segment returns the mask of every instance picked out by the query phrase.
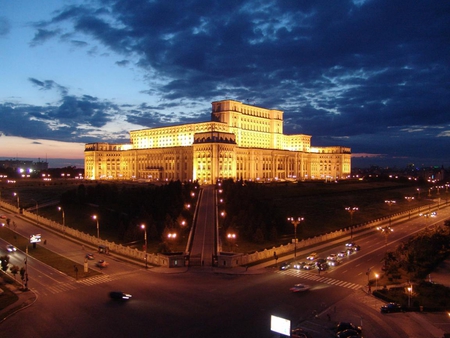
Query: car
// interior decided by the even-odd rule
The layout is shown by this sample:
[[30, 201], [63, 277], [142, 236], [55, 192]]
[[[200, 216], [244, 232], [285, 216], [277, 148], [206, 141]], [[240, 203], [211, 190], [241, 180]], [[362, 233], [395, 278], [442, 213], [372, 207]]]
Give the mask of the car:
[[322, 264], [325, 264], [326, 262], [326, 260], [321, 258], [319, 258], [315, 260], [316, 267], [317, 266], [318, 266]]
[[308, 270], [312, 270], [316, 268], [316, 264], [314, 262], [310, 262], [310, 263], [305, 264], [303, 268], [303, 269]]
[[91, 253], [87, 253], [85, 256], [86, 259], [90, 260], [94, 260], [94, 254]]
[[356, 245], [356, 243], [354, 242], [349, 242], [344, 245], [347, 247], [352, 247]]
[[100, 268], [104, 268], [108, 266], [110, 264], [108, 263], [104, 260], [99, 260], [96, 264], [96, 266]]
[[17, 250], [17, 248], [12, 245], [7, 245], [7, 247], [6, 247], [8, 252], [16, 252]]
[[381, 307], [380, 309], [381, 313], [386, 313], [399, 312], [403, 311], [402, 307], [401, 305], [397, 303], [392, 302], [387, 304], [386, 304]]
[[336, 266], [342, 263], [342, 260], [339, 258], [338, 258], [334, 260], [328, 260], [327, 263], [329, 266]]
[[347, 255], [347, 251], [341, 251], [337, 254], [339, 258], [342, 258], [347, 257], [348, 253]]
[[310, 285], [300, 284], [295, 284], [294, 286], [290, 288], [290, 291], [297, 293], [298, 292], [302, 292], [307, 291], [311, 288]]
[[127, 293], [125, 293], [121, 291], [112, 291], [109, 293], [109, 297], [114, 300], [124, 301], [128, 300], [132, 298], [132, 295]]
[[308, 264], [305, 262], [298, 262], [294, 263], [293, 267], [294, 269], [298, 269], [299, 270], [304, 268], [305, 264]]
[[353, 323], [347, 322], [339, 322], [336, 328], [336, 333], [338, 333], [349, 329], [357, 331], [360, 335], [362, 331], [362, 328], [359, 326], [354, 325]]
[[323, 263], [321, 263], [317, 265], [317, 267], [319, 270], [320, 271], [324, 271], [328, 269], [329, 267], [329, 265], [325, 262]]
[[315, 260], [317, 257], [317, 253], [314, 252], [312, 253], [308, 256], [307, 257], [306, 259], [309, 260]]
[[336, 260], [338, 256], [336, 255], [338, 254], [329, 254], [331, 255], [327, 256], [327, 261], [331, 261]]
[[286, 270], [290, 268], [291, 267], [290, 262], [285, 262], [280, 266], [280, 270]]
[[347, 329], [337, 333], [336, 336], [338, 338], [342, 338], [357, 337], [361, 337], [361, 334], [356, 330], [351, 329]]
[[2, 219], [6, 219], [8, 217], [5, 215], [0, 215], [1, 220]]
[[356, 245], [352, 247], [352, 250], [355, 251], [360, 251], [361, 247], [358, 245]]

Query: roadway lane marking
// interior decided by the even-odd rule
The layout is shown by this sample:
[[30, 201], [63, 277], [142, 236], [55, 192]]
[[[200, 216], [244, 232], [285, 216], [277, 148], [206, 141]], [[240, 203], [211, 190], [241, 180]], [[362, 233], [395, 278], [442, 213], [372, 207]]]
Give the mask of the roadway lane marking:
[[342, 287], [347, 288], [354, 290], [358, 290], [362, 287], [361, 285], [349, 282], [342, 281], [340, 280], [322, 276], [316, 275], [313, 274], [309, 272], [305, 272], [297, 270], [289, 269], [290, 270], [277, 271], [277, 273], [307, 279], [312, 280], [326, 284]]

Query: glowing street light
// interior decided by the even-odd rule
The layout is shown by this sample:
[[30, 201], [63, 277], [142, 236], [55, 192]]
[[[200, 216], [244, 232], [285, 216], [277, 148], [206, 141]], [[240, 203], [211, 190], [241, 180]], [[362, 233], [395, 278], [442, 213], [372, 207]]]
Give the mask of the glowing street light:
[[388, 204], [389, 208], [389, 227], [391, 224], [391, 205], [396, 203], [396, 201], [394, 200], [385, 200], [385, 203]]
[[97, 215], [93, 215], [92, 217], [95, 221], [96, 220], [97, 236], [98, 240], [99, 238], [99, 217]]
[[16, 197], [17, 203], [17, 207], [19, 210], [20, 212], [20, 199], [18, 193], [14, 192], [13, 195], [14, 196]]
[[233, 251], [232, 246], [232, 242], [236, 240], [236, 236], [237, 237], [235, 233], [228, 233], [227, 236], [227, 238], [230, 244], [230, 248], [232, 252]]
[[169, 239], [176, 239], [177, 235], [176, 233], [168, 233], [167, 236]]
[[377, 289], [377, 284], [379, 276], [376, 272], [375, 274], [376, 282], [376, 291]]
[[[412, 196], [405, 196], [406, 201], [407, 199], [408, 204], [414, 200], [414, 197]], [[411, 210], [409, 207], [409, 220], [411, 217]]]
[[147, 231], [146, 226], [145, 224], [141, 224], [140, 228], [144, 230], [144, 240], [145, 258], [145, 267], [147, 270], [148, 266], [148, 262], [147, 245]]
[[62, 207], [59, 206], [58, 208], [59, 209], [57, 210], [62, 212], [62, 217], [63, 231], [65, 234], [65, 213]]
[[344, 209], [350, 213], [351, 222], [350, 223], [351, 235], [351, 239], [353, 239], [353, 216], [354, 212], [358, 211], [360, 209], [357, 207], [347, 207]]
[[288, 217], [287, 220], [291, 222], [294, 226], [294, 258], [296, 258], [296, 253], [297, 235], [297, 226], [300, 222], [304, 220], [304, 218], [300, 217], [299, 217], [296, 219], [292, 217]]

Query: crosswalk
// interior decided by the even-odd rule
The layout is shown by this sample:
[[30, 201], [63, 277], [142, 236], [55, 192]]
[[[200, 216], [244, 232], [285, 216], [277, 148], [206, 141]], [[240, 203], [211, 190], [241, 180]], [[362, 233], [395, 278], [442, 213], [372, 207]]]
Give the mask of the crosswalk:
[[91, 286], [109, 282], [123, 278], [135, 272], [136, 271], [130, 272], [124, 272], [113, 274], [107, 275], [105, 274], [93, 276], [94, 277], [80, 279], [75, 281], [71, 281], [63, 283], [59, 283], [51, 285], [46, 287], [46, 291], [52, 294], [56, 294], [73, 290], [86, 286]]
[[309, 272], [293, 269], [278, 271], [278, 273], [292, 276], [306, 279], [315, 281], [326, 284], [347, 288], [354, 290], [359, 290], [362, 286], [358, 284], [343, 281], [316, 274]]

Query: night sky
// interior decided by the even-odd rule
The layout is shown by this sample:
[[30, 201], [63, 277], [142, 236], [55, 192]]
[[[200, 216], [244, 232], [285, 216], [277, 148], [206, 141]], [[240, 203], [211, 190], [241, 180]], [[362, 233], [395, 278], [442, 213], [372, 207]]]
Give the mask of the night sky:
[[69, 159], [64, 164], [82, 164], [84, 144], [92, 142], [128, 143], [130, 130], [178, 124], [210, 121], [211, 101], [232, 99], [262, 107], [284, 110], [284, 133], [312, 135], [312, 146], [342, 145], [353, 148], [353, 166], [378, 165], [404, 167], [408, 164], [450, 166], [450, 2], [442, 0], [353, 0], [210, 1], [206, 0], [161, 1], [119, 0], [86, 1], [76, 0], [0, 0], [0, 158]]

